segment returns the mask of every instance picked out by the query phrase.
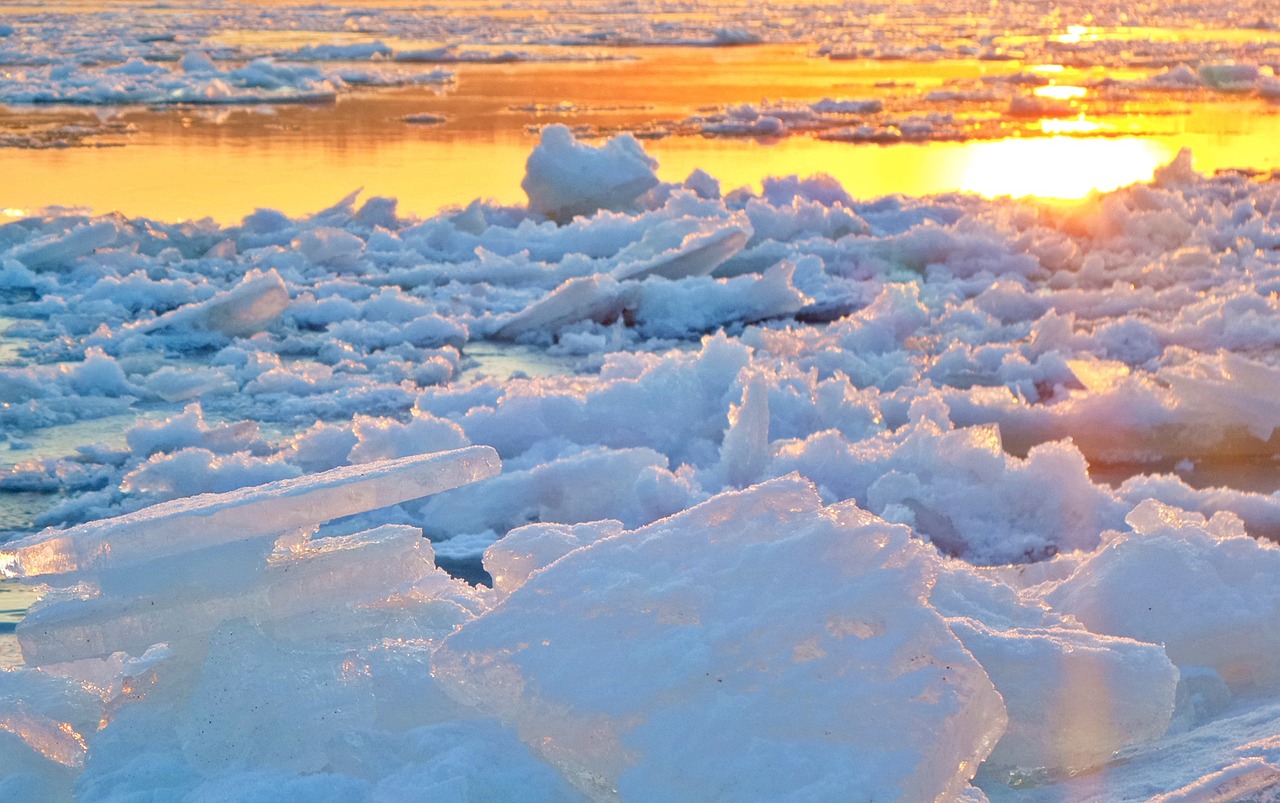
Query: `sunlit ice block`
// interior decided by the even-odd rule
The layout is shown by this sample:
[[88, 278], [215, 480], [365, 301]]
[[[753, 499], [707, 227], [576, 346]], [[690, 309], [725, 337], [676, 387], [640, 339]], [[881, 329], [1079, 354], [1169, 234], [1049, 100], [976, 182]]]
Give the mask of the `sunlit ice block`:
[[426, 496], [499, 474], [501, 463], [494, 449], [475, 446], [452, 451], [337, 468], [317, 474], [219, 494], [207, 494], [167, 502], [124, 516], [86, 524], [63, 531], [46, 531], [12, 543], [0, 551], [0, 572], [9, 577], [51, 579], [49, 575], [73, 574], [143, 562], [217, 544], [286, 533], [308, 526]]
[[1170, 659], [1179, 666], [1210, 667], [1234, 693], [1275, 693], [1280, 687], [1280, 586], [1280, 546], [1246, 535], [1238, 518], [1224, 511], [1209, 518], [1149, 499], [1138, 505], [1125, 519], [1132, 531], [1104, 533], [1103, 548], [1087, 556], [1069, 575], [1044, 594], [1047, 602], [1095, 632], [1162, 644]]
[[1173, 713], [1179, 673], [1159, 645], [1106, 636], [1064, 626], [996, 629], [973, 619], [950, 619], [952, 630], [981, 663], [1007, 704], [1009, 727], [985, 763], [988, 769], [1023, 773], [1052, 772], [1068, 775], [1104, 764], [1120, 749], [1156, 739], [1166, 731]]
[[[38, 692], [32, 684], [48, 680], [33, 672], [0, 672], [0, 679], [18, 681], [19, 687], [0, 690], [0, 794], [6, 800], [74, 800], [71, 790], [75, 778], [82, 771], [87, 755], [86, 733], [92, 733], [94, 722], [76, 722], [48, 712], [47, 708], [31, 706], [21, 695], [25, 692]], [[69, 698], [76, 694], [69, 683], [63, 688]]]
[[237, 586], [214, 593], [171, 588], [167, 594], [136, 597], [83, 594], [56, 594], [35, 605], [17, 628], [27, 665], [40, 666], [108, 655], [120, 651], [138, 656], [153, 644], [203, 643], [220, 622], [242, 617], [263, 628], [282, 621], [293, 636], [301, 627], [310, 638], [347, 633], [360, 626], [360, 607], [372, 604], [436, 571], [430, 545], [416, 527], [389, 525], [362, 533], [300, 542], [276, 550], [266, 562], [259, 585], [244, 591]]
[[910, 800], [948, 799], [958, 794], [1005, 728], [1006, 710], [986, 674], [926, 600], [938, 556], [901, 527], [888, 524], [850, 503], [823, 507], [814, 486], [793, 475], [728, 494], [643, 528], [618, 534], [575, 532], [561, 544], [525, 545], [530, 564], [553, 560], [520, 582], [523, 571], [502, 574], [506, 600], [447, 638], [433, 656], [432, 673], [450, 693], [514, 723], [524, 741], [596, 799], [771, 800], [795, 796], [835, 800], [855, 789], [868, 797]]
[[[49, 793], [61, 782], [68, 780], [67, 771], [78, 772], [84, 765], [87, 749], [83, 734], [91, 733], [96, 726], [100, 715], [99, 701], [77, 683], [32, 671], [0, 671], [0, 789], [10, 794], [4, 798], [16, 800], [34, 792]], [[26, 776], [26, 784], [5, 784], [13, 775]]]

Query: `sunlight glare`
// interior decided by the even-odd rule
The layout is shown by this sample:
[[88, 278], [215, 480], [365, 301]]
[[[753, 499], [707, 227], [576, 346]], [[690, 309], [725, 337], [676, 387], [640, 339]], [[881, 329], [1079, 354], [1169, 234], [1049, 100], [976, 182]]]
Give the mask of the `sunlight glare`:
[[1063, 101], [1081, 98], [1087, 94], [1087, 90], [1083, 87], [1068, 85], [1048, 85], [1035, 88], [1032, 93], [1038, 97], [1048, 98]]
[[1100, 122], [1086, 119], [1082, 116], [1073, 119], [1053, 118], [1047, 118], [1039, 121], [1039, 127], [1043, 133], [1051, 135], [1071, 135], [1076, 136], [1093, 135], [1112, 130], [1114, 128]]
[[963, 174], [963, 189], [989, 197], [1006, 196], [1022, 197], [1027, 196], [1066, 200], [1081, 199], [1095, 191], [1108, 191], [1136, 182], [1150, 180], [1156, 167], [1169, 161], [1174, 154], [1158, 144], [1133, 138], [1113, 139], [1085, 139], [1060, 136], [1038, 139], [1011, 139], [975, 144], [970, 150], [970, 158]]
[[1086, 26], [1078, 25], [1071, 25], [1067, 27], [1067, 33], [1053, 37], [1054, 41], [1064, 44], [1078, 44], [1087, 38], [1096, 40], [1098, 35], [1091, 33], [1092, 29]]

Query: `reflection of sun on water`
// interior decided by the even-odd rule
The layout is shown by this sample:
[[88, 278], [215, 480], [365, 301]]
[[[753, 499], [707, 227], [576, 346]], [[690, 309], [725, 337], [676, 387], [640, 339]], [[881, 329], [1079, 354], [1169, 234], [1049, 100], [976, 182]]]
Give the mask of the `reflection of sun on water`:
[[1067, 27], [1067, 33], [1052, 37], [1053, 41], [1065, 44], [1077, 44], [1087, 39], [1092, 40], [1097, 39], [1096, 30], [1083, 25], [1071, 25]]
[[1114, 127], [1100, 122], [1086, 119], [1082, 116], [1076, 118], [1068, 119], [1053, 118], [1040, 120], [1039, 125], [1042, 132], [1049, 135], [1071, 135], [1078, 136], [1096, 134], [1114, 130]]
[[1156, 167], [1169, 161], [1174, 155], [1161, 145], [1133, 138], [1086, 139], [1062, 136], [1053, 136], [1040, 139], [1012, 139], [974, 144], [969, 150], [970, 156], [962, 178], [962, 189], [990, 197], [1005, 196], [1033, 196], [1056, 199], [1080, 199], [1095, 191], [1107, 191], [1136, 182], [1150, 180]]
[[1082, 98], [1088, 93], [1084, 87], [1068, 85], [1046, 85], [1034, 89], [1033, 92], [1035, 96], [1064, 101]]

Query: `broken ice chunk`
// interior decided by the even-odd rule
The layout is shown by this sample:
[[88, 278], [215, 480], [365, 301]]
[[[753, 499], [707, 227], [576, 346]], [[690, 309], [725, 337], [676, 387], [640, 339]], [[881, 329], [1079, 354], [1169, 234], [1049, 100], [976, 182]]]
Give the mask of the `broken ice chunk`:
[[22, 794], [4, 799], [71, 799], [69, 791], [54, 795], [52, 791], [67, 784], [71, 777], [67, 770], [78, 771], [84, 764], [88, 748], [83, 734], [91, 734], [97, 727], [101, 709], [99, 700], [78, 683], [31, 670], [0, 671], [0, 794], [27, 786], [27, 790], [39, 789], [42, 793], [32, 798]]
[[795, 315], [811, 302], [794, 284], [795, 264], [783, 261], [767, 269], [761, 274], [748, 274], [726, 279], [693, 277], [671, 282], [656, 277], [641, 283], [632, 316], [637, 331], [645, 337], [686, 338], [736, 323], [749, 323]]
[[688, 217], [662, 222], [647, 230], [641, 240], [620, 251], [617, 257], [619, 263], [611, 273], [617, 280], [636, 279], [657, 276], [668, 279], [677, 279], [708, 274], [742, 250], [754, 231], [745, 215], [739, 214], [727, 221], [706, 221]]
[[615, 137], [598, 148], [577, 141], [566, 125], [549, 125], [542, 130], [540, 143], [530, 154], [521, 186], [528, 196], [530, 209], [564, 223], [579, 215], [590, 215], [601, 210], [622, 211], [631, 208], [640, 196], [659, 183], [654, 171], [657, 165], [632, 135], [626, 134]]
[[205, 546], [287, 532], [298, 528], [415, 499], [496, 475], [501, 465], [495, 449], [475, 446], [457, 450], [343, 467], [317, 474], [221, 494], [208, 494], [166, 502], [125, 516], [85, 524], [65, 531], [47, 531], [7, 544], [0, 551], [0, 570], [5, 576], [32, 578], [140, 562]]
[[553, 523], [536, 523], [512, 530], [497, 542], [487, 548], [484, 554], [484, 567], [493, 578], [493, 587], [499, 598], [505, 597], [524, 584], [532, 574], [546, 567], [570, 552], [604, 538], [618, 535], [623, 529], [622, 524], [614, 519], [572, 525]]
[[[282, 644], [265, 636], [246, 619], [225, 622], [213, 636], [202, 676], [176, 727], [185, 755], [197, 768], [209, 772], [250, 763], [255, 766], [303, 772], [318, 772], [327, 764], [326, 743], [343, 733], [373, 723], [374, 701], [368, 675], [358, 663], [324, 651]], [[305, 732], [305, 738], [281, 738], [296, 731]]]
[[1202, 64], [1199, 68], [1198, 72], [1202, 81], [1211, 88], [1224, 91], [1241, 92], [1252, 90], [1262, 75], [1260, 68], [1255, 64], [1241, 63], [1220, 63], [1218, 64]]
[[365, 242], [360, 237], [345, 230], [326, 226], [302, 232], [292, 243], [308, 260], [340, 271], [358, 266], [365, 248]]
[[71, 266], [77, 259], [114, 243], [118, 234], [117, 224], [111, 220], [100, 220], [77, 226], [69, 232], [50, 234], [14, 248], [9, 255], [33, 270], [65, 269]]
[[1204, 420], [1241, 425], [1257, 440], [1267, 441], [1280, 424], [1280, 370], [1226, 351], [1219, 353], [1216, 366], [1208, 361], [1198, 366], [1200, 373], [1166, 371], [1161, 374], [1176, 394], [1179, 407]]
[[743, 399], [740, 405], [731, 405], [729, 413], [729, 425], [721, 446], [719, 471], [723, 474], [722, 479], [727, 485], [742, 488], [759, 479], [763, 473], [770, 457], [769, 442], [769, 408], [767, 380], [762, 373], [743, 371]]
[[[372, 604], [436, 571], [430, 546], [416, 527], [389, 525], [356, 535], [291, 542], [271, 557], [264, 571], [228, 572], [233, 582], [226, 586], [140, 583], [132, 592], [109, 596], [50, 597], [34, 606], [17, 628], [27, 665], [40, 666], [102, 656], [121, 651], [140, 656], [151, 645], [164, 642], [179, 645], [202, 641], [223, 621], [243, 617], [260, 626], [287, 621], [291, 633], [312, 638], [349, 633], [359, 623], [352, 614], [359, 606]], [[220, 547], [219, 552], [238, 547], [235, 543]]]
[[1005, 708], [982, 669], [925, 599], [937, 556], [907, 533], [848, 504], [823, 508], [813, 486], [795, 476], [725, 495], [641, 529], [598, 540], [537, 571], [498, 606], [449, 637], [435, 654], [433, 670], [448, 690], [516, 724], [522, 739], [596, 799], [777, 800], [798, 790], [857, 790], [869, 799], [945, 800], [959, 792], [1005, 728]]
[[1009, 717], [1008, 729], [988, 758], [987, 766], [1073, 773], [1100, 765], [1123, 747], [1156, 739], [1166, 731], [1173, 713], [1178, 672], [1160, 646], [1063, 627], [995, 629], [970, 619], [951, 619], [951, 628], [984, 667], [1006, 703]]
[[606, 274], [568, 279], [548, 295], [508, 318], [492, 335], [497, 340], [513, 340], [535, 331], [553, 331], [569, 323], [587, 319], [603, 321], [618, 317], [638, 290], [635, 284], [623, 284]]
[[289, 303], [289, 293], [280, 274], [273, 269], [265, 273], [252, 270], [239, 284], [204, 301], [186, 305], [160, 316], [140, 327], [138, 331], [155, 332], [171, 328], [179, 330], [187, 328], [219, 333], [231, 337], [245, 337], [264, 330], [283, 314]]
[[1237, 520], [1230, 521], [1219, 515], [1207, 522], [1202, 517], [1149, 500], [1138, 506], [1128, 519], [1134, 533], [1110, 533], [1102, 549], [1088, 556], [1071, 575], [1046, 594], [1047, 602], [1063, 612], [1074, 616], [1092, 631], [1163, 644], [1173, 663], [1213, 667], [1232, 690], [1273, 690], [1280, 687], [1280, 667], [1274, 658], [1280, 651], [1280, 547], [1245, 536]]

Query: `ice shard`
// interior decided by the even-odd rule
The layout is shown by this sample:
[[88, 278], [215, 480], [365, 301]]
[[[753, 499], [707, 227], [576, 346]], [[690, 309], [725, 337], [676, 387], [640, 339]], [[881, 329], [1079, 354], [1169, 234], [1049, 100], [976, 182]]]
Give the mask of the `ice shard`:
[[0, 549], [0, 570], [5, 576], [24, 578], [69, 575], [60, 584], [82, 571], [119, 567], [222, 543], [286, 533], [302, 527], [419, 498], [496, 475], [501, 465], [495, 449], [483, 446], [473, 446], [457, 450], [342, 467], [312, 475], [221, 494], [206, 494], [167, 502], [124, 516], [90, 523], [61, 531], [47, 531], [13, 542]]

